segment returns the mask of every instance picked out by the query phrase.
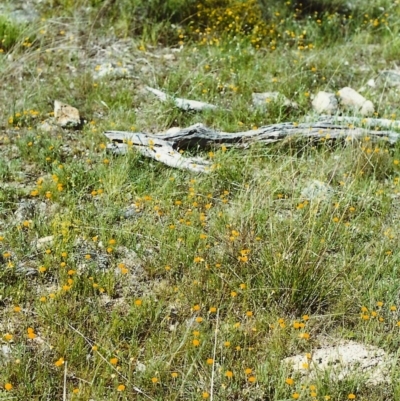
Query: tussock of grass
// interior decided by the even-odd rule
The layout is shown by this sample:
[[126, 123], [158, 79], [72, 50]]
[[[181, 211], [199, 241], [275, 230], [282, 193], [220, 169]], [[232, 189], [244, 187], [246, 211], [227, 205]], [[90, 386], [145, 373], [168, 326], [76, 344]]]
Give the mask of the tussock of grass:
[[32, 46], [32, 38], [28, 33], [27, 37], [27, 28], [25, 25], [13, 22], [8, 17], [4, 16], [0, 16], [0, 39], [1, 37], [0, 46], [0, 53], [4, 53], [10, 51], [19, 44], [26, 48]]

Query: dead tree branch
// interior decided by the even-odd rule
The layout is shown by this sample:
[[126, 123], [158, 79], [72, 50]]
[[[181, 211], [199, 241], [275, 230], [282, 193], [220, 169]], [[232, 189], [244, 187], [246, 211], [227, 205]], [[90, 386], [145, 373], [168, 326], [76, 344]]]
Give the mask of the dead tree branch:
[[135, 148], [143, 155], [154, 159], [171, 167], [186, 169], [197, 172], [209, 172], [213, 169], [211, 163], [203, 158], [195, 157], [183, 157], [179, 150], [187, 149], [196, 150], [203, 150], [218, 146], [246, 148], [253, 143], [260, 142], [264, 144], [269, 144], [292, 138], [306, 138], [318, 141], [342, 139], [353, 141], [368, 135], [372, 139], [377, 139], [385, 140], [392, 144], [398, 142], [400, 138], [400, 133], [393, 131], [382, 131], [350, 126], [340, 125], [325, 120], [320, 122], [308, 123], [283, 123], [265, 126], [257, 129], [243, 132], [229, 133], [216, 131], [201, 124], [196, 124], [182, 129], [154, 134], [139, 133], [118, 131], [109, 131], [105, 132], [106, 137], [113, 143], [107, 146], [109, 151], [115, 154], [125, 154], [130, 146]]

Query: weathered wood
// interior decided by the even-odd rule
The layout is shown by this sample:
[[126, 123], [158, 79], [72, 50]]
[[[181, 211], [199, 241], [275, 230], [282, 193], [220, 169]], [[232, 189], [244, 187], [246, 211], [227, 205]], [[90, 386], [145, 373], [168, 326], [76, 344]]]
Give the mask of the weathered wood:
[[171, 132], [163, 132], [156, 134], [152, 134], [117, 131], [105, 131], [107, 138], [118, 145], [109, 145], [108, 150], [117, 154], [125, 153], [130, 145], [142, 154], [164, 163], [172, 167], [187, 169], [198, 172], [209, 172], [212, 168], [211, 162], [201, 158], [185, 157], [177, 151], [183, 149], [202, 150], [217, 146], [223, 146], [247, 147], [252, 143], [259, 142], [266, 144], [274, 143], [289, 138], [307, 138], [319, 141], [324, 140], [344, 139], [348, 141], [356, 140], [366, 136], [376, 139], [386, 140], [392, 144], [399, 141], [400, 134], [394, 131], [382, 131], [350, 126], [339, 125], [325, 120], [320, 122], [308, 123], [283, 123], [265, 126], [254, 130], [234, 133], [218, 132], [201, 124], [197, 124]]
[[173, 101], [176, 106], [181, 109], [187, 111], [195, 111], [212, 110], [217, 109], [217, 106], [207, 103], [199, 101], [181, 98], [174, 97], [169, 95], [162, 91], [146, 86], [147, 90], [157, 96], [161, 101], [165, 102], [169, 100]]
[[370, 118], [364, 118], [345, 116], [334, 116], [336, 117], [328, 116], [320, 116], [318, 120], [322, 122], [323, 121], [331, 123], [341, 123], [343, 122], [351, 124], [362, 124], [368, 127], [378, 127], [389, 128], [393, 129], [400, 128], [400, 121], [392, 119]]
[[211, 163], [203, 158], [195, 157], [183, 157], [181, 153], [173, 148], [172, 143], [169, 142], [152, 135], [140, 133], [135, 133], [116, 131], [109, 131], [104, 134], [113, 142], [107, 146], [107, 151], [117, 155], [126, 154], [130, 147], [134, 148], [143, 155], [163, 163], [171, 167], [185, 169], [195, 172], [204, 172], [211, 171]]
[[389, 142], [393, 143], [398, 141], [400, 137], [399, 133], [392, 131], [385, 131], [371, 130], [357, 127], [351, 128], [347, 126], [333, 124], [326, 121], [315, 123], [283, 123], [266, 126], [253, 130], [234, 133], [218, 132], [201, 124], [197, 124], [173, 133], [156, 136], [173, 144], [173, 147], [183, 149], [199, 147], [203, 149], [217, 144], [222, 145], [238, 145], [243, 147], [255, 142], [261, 142], [267, 144], [277, 142], [289, 137], [299, 136], [300, 137], [320, 139], [322, 138], [329, 139], [347, 138], [349, 140], [353, 140], [366, 135], [372, 136], [375, 138], [386, 138]]

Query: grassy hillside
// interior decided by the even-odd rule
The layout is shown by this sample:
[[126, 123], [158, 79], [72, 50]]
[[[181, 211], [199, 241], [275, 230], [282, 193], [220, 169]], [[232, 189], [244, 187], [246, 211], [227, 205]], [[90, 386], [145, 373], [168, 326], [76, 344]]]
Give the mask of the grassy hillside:
[[[399, 89], [382, 84], [380, 72], [397, 68], [400, 55], [400, 1], [288, 1], [188, 0], [146, 1], [49, 0], [27, 4], [35, 18], [24, 18], [26, 10], [15, 1], [5, 2], [0, 23], [0, 337], [0, 399], [35, 400], [303, 400], [400, 400], [398, 357], [400, 327], [399, 222], [400, 147], [366, 137], [357, 142], [337, 143], [323, 137], [318, 144], [299, 139], [267, 146], [255, 145], [247, 149], [218, 148], [197, 152], [216, 165], [211, 174], [197, 174], [168, 167], [132, 152], [120, 157], [107, 154], [104, 130], [157, 132], [201, 122], [218, 130], [236, 132], [285, 121], [298, 122], [318, 118], [311, 109], [311, 98], [320, 90], [335, 92], [349, 85], [375, 104], [376, 118], [399, 119]], [[392, 357], [391, 381], [370, 387], [359, 373], [334, 382], [327, 374], [311, 379], [293, 372], [280, 361], [291, 355], [311, 354], [323, 344], [335, 344], [344, 339], [380, 347]], [[81, 130], [54, 129], [41, 131], [41, 123], [51, 117], [56, 99], [77, 107], [86, 122]], [[199, 100], [220, 106], [219, 110], [196, 113], [181, 111], [170, 102], [161, 103], [143, 88], [147, 85], [179, 97]], [[291, 109], [273, 101], [265, 110], [252, 107], [252, 93], [278, 91], [299, 105]], [[324, 199], [308, 200], [303, 191], [317, 180], [330, 190]], [[376, 87], [366, 84], [374, 78]]]

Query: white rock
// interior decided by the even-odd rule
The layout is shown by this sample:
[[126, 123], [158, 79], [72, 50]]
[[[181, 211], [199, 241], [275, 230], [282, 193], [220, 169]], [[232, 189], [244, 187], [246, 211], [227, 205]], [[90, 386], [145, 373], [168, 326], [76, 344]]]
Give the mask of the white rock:
[[371, 79], [367, 81], [367, 85], [372, 88], [375, 88], [376, 87], [376, 83], [374, 79]]
[[252, 94], [252, 102], [254, 106], [259, 107], [267, 107], [268, 103], [272, 102], [277, 103], [281, 103], [285, 106], [289, 107], [298, 108], [298, 104], [295, 102], [290, 101], [286, 96], [277, 91], [273, 92], [253, 93]]
[[123, 306], [126, 306], [126, 300], [123, 298], [118, 298], [114, 299], [112, 298], [108, 295], [104, 293], [100, 295], [100, 303], [104, 306], [110, 308], [115, 308]]
[[336, 381], [342, 380], [347, 377], [357, 375], [365, 378], [366, 384], [373, 385], [390, 382], [390, 358], [383, 350], [376, 347], [350, 341], [347, 342], [343, 341], [334, 346], [329, 346], [314, 350], [309, 360], [304, 354], [287, 358], [283, 360], [284, 363], [291, 366], [293, 370], [307, 375], [311, 379], [328, 374], [331, 380]]
[[76, 127], [80, 125], [81, 121], [78, 109], [75, 108], [67, 104], [61, 102], [55, 99], [54, 104], [54, 117], [57, 124], [63, 128], [72, 127]]
[[338, 91], [342, 104], [348, 106], [355, 106], [360, 107], [365, 103], [366, 99], [356, 91], [353, 89], [349, 87], [344, 87]]
[[52, 245], [52, 244], [54, 240], [54, 236], [51, 235], [51, 236], [42, 237], [36, 241], [36, 246], [38, 250], [40, 249], [47, 248]]
[[330, 92], [320, 91], [315, 97], [312, 102], [312, 106], [315, 111], [320, 114], [327, 114], [331, 115], [336, 113], [338, 109], [338, 103], [335, 94]]
[[162, 57], [163, 59], [168, 61], [172, 61], [176, 60], [176, 56], [173, 54], [164, 54]]
[[94, 79], [101, 79], [105, 77], [117, 79], [120, 78], [130, 78], [133, 76], [131, 71], [131, 67], [125, 67], [117, 65], [114, 63], [103, 63], [96, 66], [95, 71], [93, 75]]
[[302, 190], [301, 194], [301, 198], [312, 201], [328, 200], [333, 194], [333, 188], [327, 184], [321, 181], [317, 180], [312, 180], [314, 181], [309, 182], [307, 186]]
[[11, 360], [12, 353], [12, 349], [11, 346], [4, 344], [2, 344], [0, 349], [0, 353], [1, 359], [0, 357], [0, 362], [4, 362], [4, 363]]
[[145, 372], [146, 370], [146, 365], [142, 363], [139, 360], [138, 362], [137, 360], [136, 365], [135, 371], [138, 372]]
[[364, 116], [368, 116], [373, 114], [375, 110], [374, 107], [373, 103], [371, 101], [367, 100], [363, 105], [361, 108], [360, 113]]
[[[363, 96], [353, 89], [349, 87], [345, 87], [338, 91], [341, 102], [341, 104], [347, 108], [353, 109], [363, 115], [368, 115], [373, 114], [374, 110], [374, 106], [373, 106], [372, 102], [366, 100]], [[364, 106], [365, 102], [370, 102]]]

